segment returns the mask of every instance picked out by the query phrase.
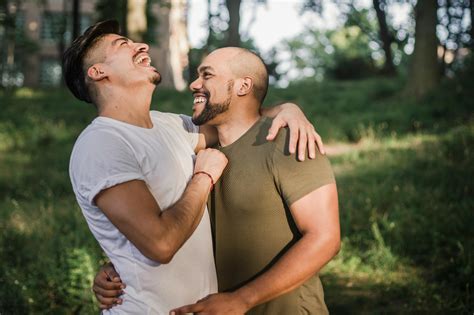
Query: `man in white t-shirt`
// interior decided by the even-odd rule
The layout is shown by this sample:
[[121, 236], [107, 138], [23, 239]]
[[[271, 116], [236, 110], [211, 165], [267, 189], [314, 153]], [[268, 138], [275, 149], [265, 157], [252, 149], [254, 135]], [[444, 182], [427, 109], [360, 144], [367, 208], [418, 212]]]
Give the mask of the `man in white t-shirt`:
[[[72, 43], [63, 56], [63, 67], [66, 84], [78, 99], [95, 104], [99, 116], [79, 135], [72, 152], [69, 171], [74, 192], [91, 231], [127, 285], [123, 299], [118, 300], [118, 306], [103, 312], [113, 314], [167, 314], [170, 309], [192, 302], [217, 290], [210, 226], [205, 204], [208, 194], [226, 166], [227, 160], [220, 151], [204, 148], [216, 141], [216, 131], [210, 127], [195, 127], [188, 116], [150, 111], [151, 96], [161, 78], [158, 71], [152, 66], [147, 44], [133, 42], [120, 35], [117, 21], [104, 21], [94, 25]], [[296, 124], [296, 131], [309, 140], [308, 148], [314, 151], [314, 137], [320, 138], [304, 120]], [[286, 124], [284, 112], [280, 108], [270, 111], [266, 115], [278, 115], [271, 129], [272, 137], [281, 126]], [[300, 141], [298, 148], [306, 147], [306, 141]], [[297, 138], [293, 138], [292, 145], [294, 150]], [[289, 121], [294, 120], [294, 115], [289, 115]]]

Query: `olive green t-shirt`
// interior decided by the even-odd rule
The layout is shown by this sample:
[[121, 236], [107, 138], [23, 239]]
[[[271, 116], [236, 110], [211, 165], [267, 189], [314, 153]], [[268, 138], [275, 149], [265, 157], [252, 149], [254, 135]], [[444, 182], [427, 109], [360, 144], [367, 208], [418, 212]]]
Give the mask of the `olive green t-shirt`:
[[[276, 140], [270, 142], [265, 139], [272, 121], [267, 118], [262, 118], [234, 143], [219, 149], [227, 156], [229, 163], [222, 176], [215, 186], [209, 202], [214, 240], [216, 263], [219, 291], [233, 290], [247, 283], [267, 270], [301, 237], [289, 210], [291, 204], [311, 192], [324, 185], [334, 182], [334, 176], [327, 158], [319, 153], [314, 160], [307, 159], [303, 162], [297, 161], [296, 156], [288, 154], [288, 129], [281, 130]], [[282, 315], [305, 314], [327, 314], [323, 291], [318, 275], [315, 275], [298, 288], [269, 302], [262, 304], [251, 310], [248, 314]]]

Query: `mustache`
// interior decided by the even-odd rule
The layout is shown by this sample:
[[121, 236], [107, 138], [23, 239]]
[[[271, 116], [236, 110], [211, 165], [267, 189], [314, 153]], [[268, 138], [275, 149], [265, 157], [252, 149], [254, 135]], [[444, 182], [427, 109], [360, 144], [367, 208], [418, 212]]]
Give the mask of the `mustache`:
[[205, 95], [206, 98], [209, 98], [210, 96], [210, 92], [206, 90], [196, 90], [198, 91], [193, 91], [192, 94], [193, 96], [197, 94], [201, 94]]

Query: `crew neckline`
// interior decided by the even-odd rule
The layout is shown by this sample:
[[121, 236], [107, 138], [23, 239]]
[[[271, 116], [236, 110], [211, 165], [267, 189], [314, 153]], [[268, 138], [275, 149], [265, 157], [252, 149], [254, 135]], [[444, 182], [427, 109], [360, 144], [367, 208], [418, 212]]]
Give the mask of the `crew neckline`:
[[221, 150], [229, 150], [234, 146], [236, 145], [244, 139], [255, 129], [262, 124], [266, 122], [269, 118], [265, 116], [262, 116], [243, 134], [236, 140], [232, 143], [226, 146], [221, 146], [219, 142], [218, 147]]
[[104, 116], [99, 116], [94, 119], [94, 121], [98, 121], [109, 122], [120, 125], [130, 128], [133, 128], [141, 130], [151, 131], [155, 129], [156, 125], [156, 123], [154, 123], [152, 118], [150, 114], [150, 118], [152, 122], [153, 126], [150, 128], [143, 127], [128, 123], [123, 121], [108, 117]]

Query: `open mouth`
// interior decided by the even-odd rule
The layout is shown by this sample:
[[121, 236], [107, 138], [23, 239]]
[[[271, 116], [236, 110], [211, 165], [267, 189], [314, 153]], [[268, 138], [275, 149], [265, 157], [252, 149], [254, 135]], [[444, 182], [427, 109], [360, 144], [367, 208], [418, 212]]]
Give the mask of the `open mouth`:
[[208, 99], [206, 96], [199, 94], [201, 95], [194, 95], [194, 100], [193, 102], [194, 106], [201, 105], [205, 105], [207, 103]]
[[135, 57], [133, 63], [139, 66], [146, 67], [150, 67], [151, 65], [151, 59], [148, 54], [140, 54]]

